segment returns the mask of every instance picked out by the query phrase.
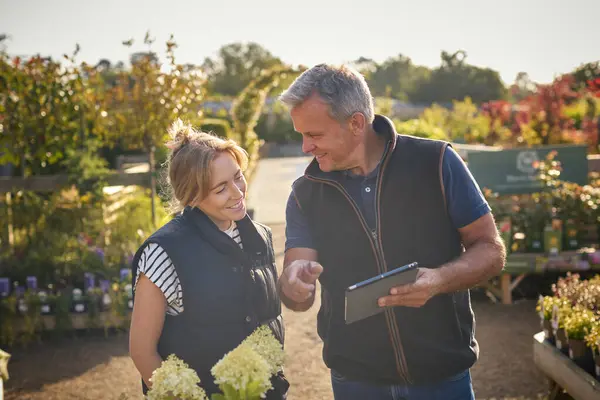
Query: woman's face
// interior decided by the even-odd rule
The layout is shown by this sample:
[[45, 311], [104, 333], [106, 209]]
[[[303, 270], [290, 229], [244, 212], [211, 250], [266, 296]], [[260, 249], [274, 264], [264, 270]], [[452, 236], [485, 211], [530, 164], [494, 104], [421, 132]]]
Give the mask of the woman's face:
[[232, 221], [242, 220], [246, 214], [246, 210], [245, 199], [247, 187], [245, 178], [235, 158], [228, 152], [224, 151], [217, 154], [210, 166], [211, 170], [211, 177], [208, 194], [197, 206], [223, 231], [230, 227]]

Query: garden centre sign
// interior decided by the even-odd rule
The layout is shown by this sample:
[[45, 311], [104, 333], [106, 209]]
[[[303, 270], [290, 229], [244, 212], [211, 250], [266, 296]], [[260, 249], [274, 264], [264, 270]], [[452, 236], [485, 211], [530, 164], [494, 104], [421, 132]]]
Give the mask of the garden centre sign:
[[468, 161], [469, 167], [479, 185], [482, 189], [487, 188], [500, 194], [515, 194], [532, 193], [540, 190], [541, 185], [537, 178], [537, 173], [534, 163], [538, 161], [544, 161], [548, 153], [555, 150], [557, 154], [555, 159], [561, 162], [562, 171], [559, 179], [580, 184], [587, 184], [588, 174], [587, 147], [576, 145], [560, 145], [556, 146], [545, 146], [530, 148], [523, 148], [494, 151], [477, 151], [468, 153]]

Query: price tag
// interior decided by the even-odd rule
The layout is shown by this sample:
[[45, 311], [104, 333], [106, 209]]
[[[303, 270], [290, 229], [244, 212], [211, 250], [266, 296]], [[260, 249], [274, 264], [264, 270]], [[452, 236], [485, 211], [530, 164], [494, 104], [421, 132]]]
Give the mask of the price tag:
[[84, 312], [85, 308], [84, 304], [76, 304], [74, 308], [76, 312]]
[[539, 295], [538, 301], [540, 305], [540, 308], [539, 315], [543, 322], [544, 316], [544, 309], [543, 296], [541, 295]]
[[128, 303], [128, 305], [129, 309], [133, 309], [133, 300], [129, 300]]
[[559, 329], [558, 316], [559, 310], [557, 305], [554, 305], [552, 311], [552, 315], [551, 324], [555, 334], [557, 333], [555, 332]]
[[44, 313], [49, 313], [50, 311], [50, 306], [46, 304], [45, 304], [41, 306], [41, 312]]

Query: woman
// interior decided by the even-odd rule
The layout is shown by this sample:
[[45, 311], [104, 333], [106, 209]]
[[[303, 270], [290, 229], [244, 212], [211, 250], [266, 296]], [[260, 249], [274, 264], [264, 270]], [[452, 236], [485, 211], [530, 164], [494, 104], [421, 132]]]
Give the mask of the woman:
[[[252, 221], [247, 215], [245, 201], [247, 186], [243, 172], [248, 160], [246, 152], [231, 140], [225, 140], [204, 132], [198, 132], [178, 120], [169, 131], [168, 182], [176, 216], [147, 239], [135, 255], [132, 265], [135, 293], [130, 333], [130, 354], [142, 377], [144, 394], [151, 385], [149, 379], [153, 372], [169, 354], [175, 354], [197, 372], [208, 395], [219, 391], [210, 372], [211, 367], [260, 325], [267, 323], [283, 345], [284, 333], [280, 302], [276, 287], [277, 276], [270, 228]], [[282, 374], [272, 379], [273, 387], [267, 394], [267, 399], [283, 399], [289, 385]]]

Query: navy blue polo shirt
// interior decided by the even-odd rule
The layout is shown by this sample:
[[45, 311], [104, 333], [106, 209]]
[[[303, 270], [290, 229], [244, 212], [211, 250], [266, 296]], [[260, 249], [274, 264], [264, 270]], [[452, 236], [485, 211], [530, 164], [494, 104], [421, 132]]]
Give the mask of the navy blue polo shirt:
[[[448, 146], [445, 151], [443, 158], [442, 171], [445, 194], [449, 215], [454, 226], [458, 229], [468, 225], [491, 211], [489, 206], [477, 183], [464, 162], [452, 147]], [[353, 174], [349, 171], [335, 171], [327, 173], [327, 177], [340, 183], [357, 205], [371, 230], [375, 229], [376, 222], [375, 197], [379, 165], [372, 172], [365, 176]], [[295, 200], [295, 196], [291, 193], [288, 199], [286, 209], [286, 250], [292, 248], [315, 248], [309, 229], [306, 218]]]

